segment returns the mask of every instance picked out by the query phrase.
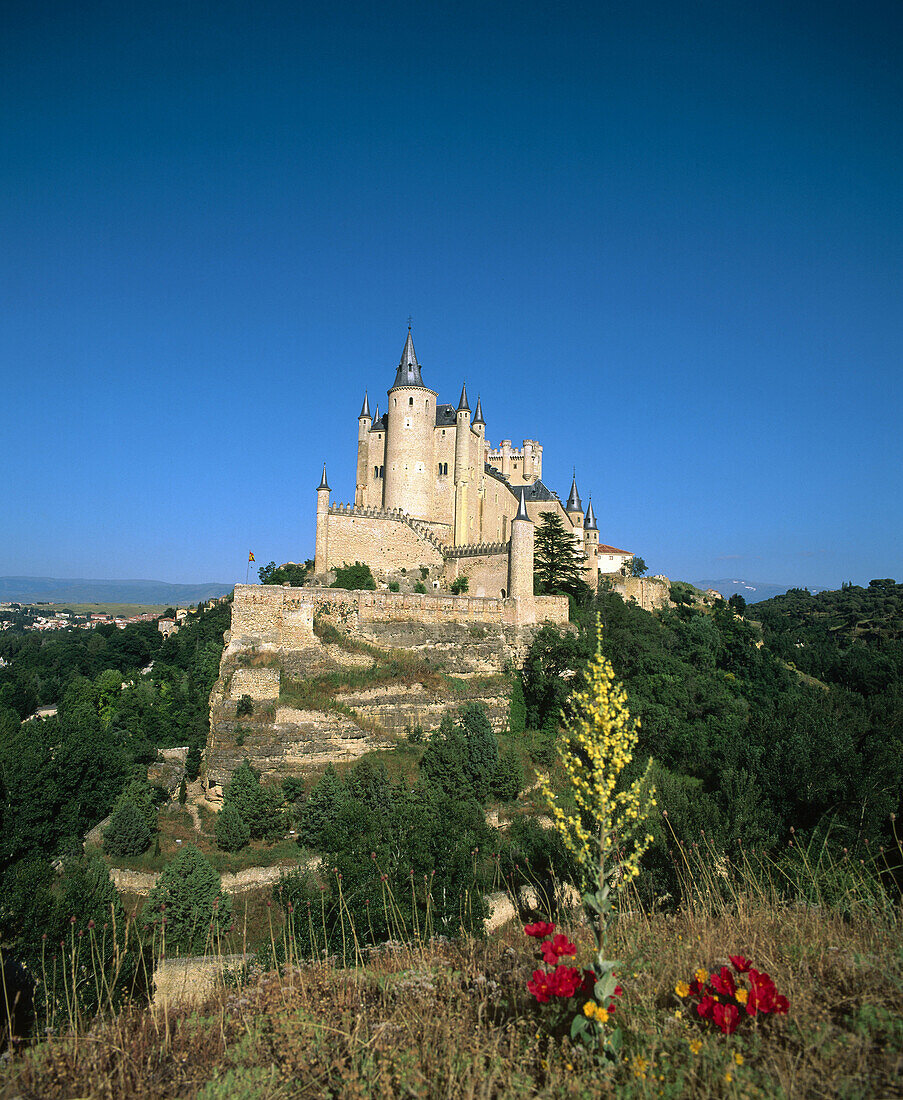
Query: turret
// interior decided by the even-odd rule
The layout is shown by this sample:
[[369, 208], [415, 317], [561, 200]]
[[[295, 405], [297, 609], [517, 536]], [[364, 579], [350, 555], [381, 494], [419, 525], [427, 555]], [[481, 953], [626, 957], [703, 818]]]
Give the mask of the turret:
[[393, 386], [388, 392], [384, 471], [383, 506], [388, 509], [399, 508], [415, 517], [429, 518], [431, 513], [436, 392], [424, 386], [411, 335], [409, 330]]
[[586, 556], [585, 574], [587, 583], [592, 587], [596, 587], [598, 582], [598, 560], [599, 532], [592, 505], [592, 500], [590, 495], [585, 519], [584, 532], [584, 552]]
[[369, 456], [369, 435], [372, 423], [369, 407], [367, 390], [364, 399], [359, 419], [358, 448], [356, 485], [355, 494], [355, 504], [362, 507], [367, 503], [366, 496], [366, 489], [369, 476], [370, 461]]
[[328, 513], [330, 488], [327, 481], [326, 464], [324, 463], [321, 481], [317, 489], [317, 516], [314, 573], [319, 574], [327, 572], [328, 536]]
[[481, 439], [485, 439], [485, 422], [481, 407], [481, 400], [478, 395], [478, 400], [472, 423], [473, 428], [479, 435]]
[[469, 503], [472, 475], [470, 456], [471, 414], [467, 398], [465, 382], [462, 389], [456, 415], [455, 462], [454, 478], [455, 492], [455, 541], [457, 545], [465, 544], [471, 541], [471, 533], [469, 525]]
[[519, 504], [517, 513], [512, 521], [509, 548], [508, 595], [517, 601], [516, 619], [519, 623], [535, 621], [533, 588], [534, 546], [534, 527], [527, 514], [525, 497], [526, 489], [522, 487], [519, 494]]

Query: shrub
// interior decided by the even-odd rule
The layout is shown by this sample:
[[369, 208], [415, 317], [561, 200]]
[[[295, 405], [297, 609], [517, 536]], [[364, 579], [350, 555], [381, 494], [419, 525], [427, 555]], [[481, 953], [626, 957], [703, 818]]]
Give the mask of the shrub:
[[112, 856], [138, 856], [147, 849], [151, 840], [151, 832], [145, 819], [136, 805], [130, 801], [125, 801], [113, 813], [110, 823], [103, 834], [103, 850]]
[[214, 937], [225, 933], [231, 921], [231, 903], [228, 896], [222, 896], [219, 877], [209, 862], [194, 845], [188, 845], [176, 858], [165, 867], [141, 914], [141, 920], [145, 927], [159, 935], [165, 933], [166, 945], [199, 954]]
[[250, 829], [233, 803], [226, 803], [217, 816], [215, 826], [215, 835], [217, 846], [222, 850], [232, 852], [238, 851], [249, 843], [250, 836]]
[[224, 790], [224, 803], [233, 805], [248, 826], [251, 838], [258, 839], [277, 835], [282, 828], [282, 817], [279, 806], [280, 798], [276, 792], [261, 785], [258, 772], [251, 766], [250, 761], [246, 758], [235, 771]]
[[319, 848], [327, 847], [330, 841], [335, 820], [339, 810], [346, 800], [346, 792], [333, 766], [329, 764], [322, 777], [310, 794], [302, 809], [299, 824], [299, 840], [306, 845]]
[[192, 782], [197, 779], [200, 769], [202, 758], [200, 746], [193, 744], [189, 748], [186, 760], [185, 770], [188, 781]]
[[331, 587], [352, 590], [376, 590], [376, 581], [368, 564], [357, 561], [352, 565], [343, 565], [336, 568], [336, 578]]
[[425, 594], [427, 590], [425, 586], [421, 581], [417, 581], [414, 586], [414, 592], [420, 594]]
[[509, 732], [513, 734], [524, 734], [526, 727], [526, 706], [524, 698], [522, 679], [519, 674], [515, 674], [510, 695], [508, 723]]
[[462, 594], [467, 592], [469, 588], [469, 578], [466, 576], [457, 576], [452, 582], [450, 586], [450, 590], [452, 594], [457, 595]]
[[392, 592], [398, 592], [400, 587], [398, 581], [390, 581], [388, 584], [388, 590]]
[[184, 775], [180, 783], [178, 794], [178, 800], [181, 806], [185, 806], [187, 799], [187, 787]]
[[249, 717], [253, 715], [253, 702], [249, 694], [242, 694], [237, 704], [236, 711], [236, 716], [240, 718], [243, 717]]
[[520, 760], [514, 752], [507, 752], [499, 758], [491, 783], [491, 793], [500, 800], [508, 802], [516, 800], [522, 789], [524, 777]]

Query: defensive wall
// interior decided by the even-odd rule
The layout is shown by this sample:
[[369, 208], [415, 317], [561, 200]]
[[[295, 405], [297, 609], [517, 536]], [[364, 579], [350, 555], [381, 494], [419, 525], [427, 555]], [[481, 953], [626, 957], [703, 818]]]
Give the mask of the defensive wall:
[[229, 650], [262, 645], [282, 649], [304, 648], [317, 642], [312, 628], [314, 616], [322, 616], [344, 631], [351, 633], [372, 623], [403, 622], [426, 624], [481, 624], [503, 626], [524, 626], [544, 622], [565, 624], [568, 620], [568, 600], [561, 596], [539, 596], [526, 600], [497, 597], [463, 595], [457, 596], [444, 593], [396, 593], [384, 591], [351, 591], [328, 588], [297, 588], [267, 585], [235, 585]]

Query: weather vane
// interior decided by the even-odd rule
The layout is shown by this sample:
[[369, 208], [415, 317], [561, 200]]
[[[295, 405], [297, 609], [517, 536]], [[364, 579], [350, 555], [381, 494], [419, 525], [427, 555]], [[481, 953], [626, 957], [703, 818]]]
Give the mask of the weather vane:
[[412, 320], [412, 316], [410, 315], [409, 314], [408, 321], [408, 327], [409, 333], [411, 330]]

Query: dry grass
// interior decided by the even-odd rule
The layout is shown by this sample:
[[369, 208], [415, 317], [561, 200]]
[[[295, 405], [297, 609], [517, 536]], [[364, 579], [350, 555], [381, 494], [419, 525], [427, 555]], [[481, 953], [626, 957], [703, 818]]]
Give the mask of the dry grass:
[[[519, 926], [486, 940], [371, 949], [362, 967], [343, 969], [336, 960], [258, 975], [235, 987], [219, 989], [201, 1013], [187, 1009], [133, 1009], [78, 1036], [50, 1038], [20, 1054], [0, 1072], [0, 1097], [50, 1100], [83, 1097], [209, 1100], [308, 1097], [596, 1097], [600, 1096], [889, 1097], [903, 1095], [903, 955], [898, 925], [890, 918], [848, 920], [810, 907], [776, 909], [749, 898], [737, 910], [704, 913], [700, 906], [674, 916], [625, 915], [618, 924], [614, 942], [625, 992], [618, 1014], [625, 1038], [621, 1059], [603, 1066], [544, 1031], [545, 1007], [533, 1005], [523, 989], [535, 962]], [[792, 1002], [788, 1017], [745, 1023], [731, 1038], [702, 1031], [674, 994], [675, 983], [701, 965], [710, 969], [725, 962], [727, 954], [743, 953], [769, 972]], [[590, 948], [585, 928], [577, 936], [585, 960]], [[695, 1054], [689, 1043], [698, 1038], [703, 1045]]]

